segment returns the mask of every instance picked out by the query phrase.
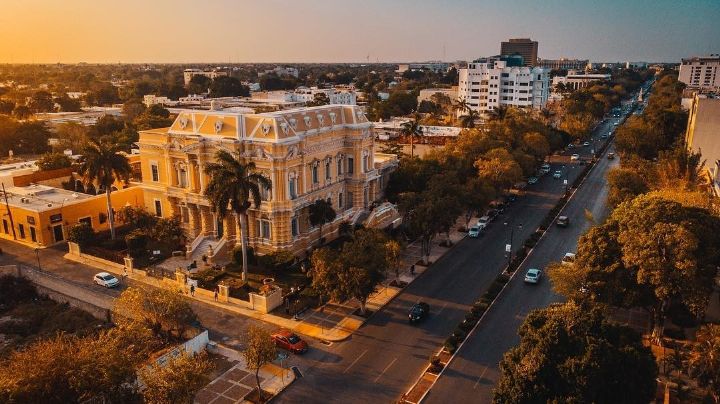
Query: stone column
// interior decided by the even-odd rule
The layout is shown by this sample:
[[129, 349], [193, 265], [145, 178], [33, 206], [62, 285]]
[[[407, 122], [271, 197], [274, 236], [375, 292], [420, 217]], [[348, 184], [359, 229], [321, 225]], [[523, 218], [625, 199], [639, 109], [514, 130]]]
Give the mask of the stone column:
[[236, 236], [237, 226], [234, 214], [228, 214], [224, 219], [224, 232], [228, 241], [234, 241]]
[[199, 211], [201, 232], [207, 235], [214, 234], [215, 227], [213, 221], [213, 216], [208, 207], [204, 206], [199, 206]]
[[197, 192], [196, 183], [196, 164], [195, 160], [188, 158], [187, 166], [188, 174], [188, 188], [190, 192], [195, 193]]
[[194, 240], [198, 233], [198, 229], [199, 225], [197, 215], [196, 217], [197, 209], [197, 205], [193, 204], [187, 204], [189, 222], [188, 223], [188, 239]]

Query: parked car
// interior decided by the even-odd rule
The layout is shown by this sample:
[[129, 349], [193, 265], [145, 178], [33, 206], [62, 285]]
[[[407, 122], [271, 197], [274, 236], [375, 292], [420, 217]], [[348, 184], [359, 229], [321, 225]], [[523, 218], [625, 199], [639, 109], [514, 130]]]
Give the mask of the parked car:
[[540, 269], [532, 268], [527, 271], [523, 282], [535, 284], [539, 283], [540, 280], [542, 276], [542, 272]]
[[480, 228], [477, 226], [472, 226], [468, 231], [468, 237], [475, 238], [479, 237], [480, 233]]
[[590, 142], [587, 141], [583, 143], [583, 146], [586, 147], [590, 146]]
[[499, 214], [499, 211], [496, 209], [489, 209], [486, 213], [485, 217], [486, 216], [489, 217], [491, 222], [492, 221], [495, 220]]
[[496, 209], [499, 213], [503, 213], [506, 207], [506, 205], [504, 202], [500, 201], [492, 201], [489, 206], [491, 207], [489, 208]]
[[419, 322], [428, 316], [429, 312], [429, 306], [427, 303], [420, 301], [412, 306], [408, 315], [409, 321], [411, 323]]
[[544, 175], [550, 172], [551, 167], [548, 163], [544, 163], [540, 168], [540, 172], [543, 176]]
[[536, 184], [538, 182], [538, 178], [536, 177], [531, 177], [529, 178], [528, 179], [528, 184], [533, 185], [531, 184]]
[[562, 172], [560, 170], [556, 170], [553, 175], [553, 178], [556, 179], [560, 179], [562, 176]]
[[569, 253], [567, 253], [565, 254], [561, 261], [562, 264], [567, 265], [571, 265], [575, 262], [576, 254], [567, 252]]
[[114, 276], [106, 272], [100, 272], [95, 275], [93, 279], [94, 283], [107, 288], [111, 288], [115, 287], [119, 285], [119, 280]]
[[607, 159], [609, 160], [613, 160], [615, 157], [615, 153], [611, 152], [607, 154]]
[[603, 134], [599, 137], [602, 139], [606, 139], [608, 138], [608, 134]]
[[559, 216], [556, 221], [556, 225], [560, 227], [567, 227], [569, 224], [569, 218], [566, 216]]
[[271, 335], [272, 339], [277, 347], [284, 349], [296, 354], [300, 354], [305, 353], [308, 349], [308, 344], [303, 340], [295, 334], [290, 331], [285, 329], [281, 329]]
[[567, 148], [570, 149], [570, 148], [574, 148], [576, 146], [572, 143], [568, 144]]
[[579, 159], [580, 157], [580, 155], [578, 154], [572, 154], [570, 158], [571, 161], [575, 161]]
[[489, 224], [491, 220], [490, 217], [486, 216], [481, 216], [483, 217], [480, 217], [477, 223], [476, 227], [478, 227], [480, 231], [485, 230], [485, 229]]

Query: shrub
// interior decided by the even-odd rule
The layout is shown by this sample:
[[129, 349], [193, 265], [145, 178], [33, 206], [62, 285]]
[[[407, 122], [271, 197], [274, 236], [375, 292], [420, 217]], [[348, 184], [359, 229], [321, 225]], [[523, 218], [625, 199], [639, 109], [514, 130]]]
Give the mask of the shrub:
[[30, 300], [37, 296], [36, 290], [32, 283], [27, 278], [8, 275], [2, 275], [0, 278], [0, 306], [11, 306], [20, 302]]
[[36, 164], [40, 169], [42, 171], [54, 170], [69, 167], [73, 164], [67, 156], [62, 153], [56, 152], [50, 152], [42, 155], [38, 160]]
[[68, 235], [68, 240], [77, 244], [82, 247], [89, 245], [95, 237], [95, 233], [90, 225], [86, 223], [82, 222], [72, 226], [69, 230]]
[[435, 356], [431, 356], [430, 359], [430, 366], [428, 370], [429, 372], [437, 374], [438, 373], [443, 369], [443, 366], [439, 358]]
[[147, 249], [147, 245], [149, 241], [148, 235], [142, 230], [138, 229], [132, 231], [132, 232], [125, 236], [125, 242], [127, 246], [128, 251], [131, 256], [135, 258], [140, 255]]
[[464, 340], [467, 334], [464, 330], [459, 327], [458, 327], [452, 334], [458, 342], [458, 343]]
[[510, 277], [510, 276], [504, 273], [500, 273], [496, 278], [496, 282], [503, 284], [505, 284], [509, 281]]
[[[243, 263], [242, 249], [240, 245], [237, 245], [233, 250], [233, 262], [241, 266]], [[257, 260], [252, 247], [248, 246], [247, 248], [248, 264], [253, 265], [257, 263]]]
[[457, 339], [453, 336], [449, 336], [446, 340], [444, 344], [445, 349], [447, 349], [450, 353], [454, 353], [457, 348], [458, 343]]
[[502, 289], [505, 283], [499, 282], [496, 279], [490, 286], [485, 295], [491, 299], [494, 299], [499, 293]]
[[296, 257], [291, 252], [287, 251], [279, 251], [263, 255], [256, 258], [258, 264], [266, 268], [276, 270], [286, 270], [290, 268], [296, 261]]
[[478, 302], [473, 305], [472, 309], [471, 309], [473, 313], [479, 317], [482, 316], [487, 309], [489, 305], [487, 303], [483, 302]]

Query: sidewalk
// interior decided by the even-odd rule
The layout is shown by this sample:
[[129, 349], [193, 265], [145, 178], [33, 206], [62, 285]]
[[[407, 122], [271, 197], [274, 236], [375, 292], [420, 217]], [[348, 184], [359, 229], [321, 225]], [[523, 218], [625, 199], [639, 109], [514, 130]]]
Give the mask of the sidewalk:
[[[353, 300], [341, 303], [329, 303], [321, 308], [312, 310], [297, 319], [292, 319], [264, 313], [234, 304], [217, 301], [210, 297], [196, 293], [195, 296], [185, 295], [185, 297], [199, 302], [250, 318], [279, 326], [316, 339], [333, 342], [338, 342], [348, 338], [365, 322], [366, 318], [352, 314], [360, 306]], [[408, 284], [429, 268], [416, 263], [422, 258], [419, 242], [413, 242], [402, 251], [400, 268], [398, 280]], [[389, 273], [387, 278], [369, 298], [366, 305], [367, 309], [373, 312], [379, 310], [401, 292], [401, 288], [389, 285], [395, 278], [395, 273]], [[446, 234], [439, 234], [432, 243], [430, 261], [435, 262], [451, 248], [439, 246], [446, 238]], [[163, 283], [139, 273], [128, 273], [127, 278], [134, 281], [156, 287], [170, 287]], [[460, 217], [450, 233], [450, 239], [454, 245], [465, 237], [466, 233], [457, 231], [458, 228], [465, 225], [464, 219]], [[107, 267], [102, 269], [121, 277], [125, 275], [115, 267]], [[81, 261], [67, 253], [65, 259], [77, 262]], [[410, 274], [410, 267], [415, 263], [415, 274]], [[471, 223], [478, 219], [473, 217]], [[173, 284], [173, 290], [177, 290]]]
[[[194, 403], [201, 404], [250, 403], [244, 398], [256, 388], [256, 380], [254, 371], [247, 368], [245, 360], [241, 353], [225, 346], [218, 345], [208, 350], [215, 353], [225, 356], [236, 363], [231, 368], [211, 382], [196, 394]], [[295, 375], [293, 371], [270, 363], [261, 368], [259, 374], [261, 388], [274, 395], [278, 394], [295, 380]]]

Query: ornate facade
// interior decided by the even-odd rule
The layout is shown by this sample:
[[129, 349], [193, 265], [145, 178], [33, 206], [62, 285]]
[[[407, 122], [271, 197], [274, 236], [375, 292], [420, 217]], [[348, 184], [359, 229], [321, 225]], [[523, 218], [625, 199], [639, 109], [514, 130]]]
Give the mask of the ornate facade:
[[221, 218], [213, 213], [210, 202], [203, 194], [209, 179], [203, 167], [213, 161], [218, 150], [238, 152], [249, 161], [254, 161], [258, 169], [272, 181], [272, 188], [264, 191], [260, 209], [249, 209], [248, 226], [249, 243], [259, 254], [286, 249], [300, 255], [320, 238], [319, 229], [311, 227], [308, 218], [308, 205], [319, 199], [329, 200], [337, 213], [337, 220], [322, 227], [322, 236], [330, 239], [336, 237], [339, 224], [344, 221], [353, 222], [363, 215], [375, 200], [380, 199], [389, 172], [398, 164], [394, 156], [375, 153], [371, 124], [357, 106], [329, 105], [259, 114], [242, 114], [237, 112], [188, 110], [179, 114], [170, 128], [155, 129], [140, 132], [139, 143], [145, 203], [147, 209], [159, 216], [179, 215], [194, 248], [206, 237], [219, 239], [218, 248], [234, 245], [240, 238], [239, 220], [231, 214]]

